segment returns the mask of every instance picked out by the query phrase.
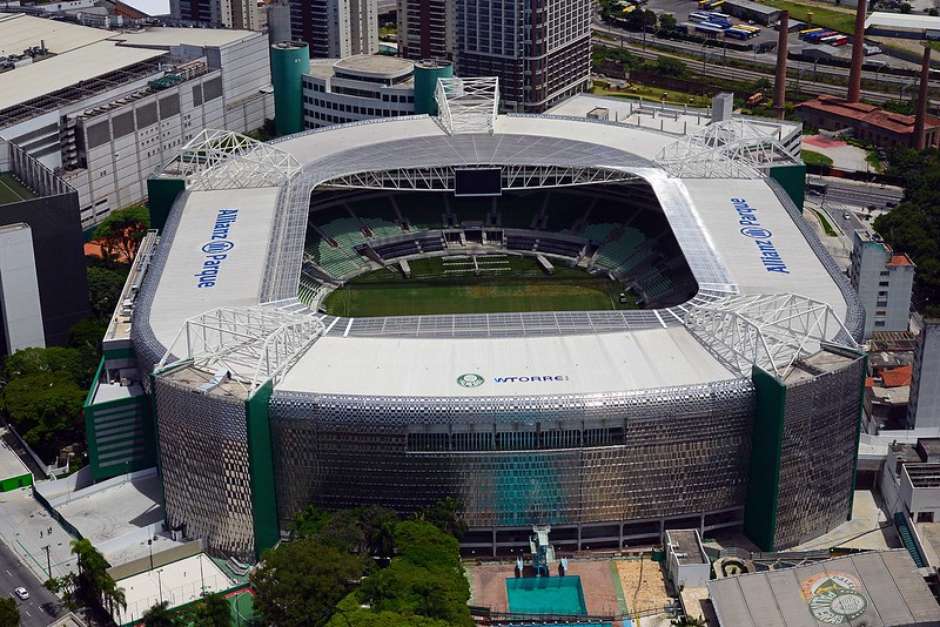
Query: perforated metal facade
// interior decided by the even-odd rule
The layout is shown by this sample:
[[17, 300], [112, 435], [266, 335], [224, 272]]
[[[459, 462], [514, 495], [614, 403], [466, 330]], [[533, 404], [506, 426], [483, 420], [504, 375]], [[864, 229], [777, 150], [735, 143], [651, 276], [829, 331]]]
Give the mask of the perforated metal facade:
[[749, 461], [753, 389], [747, 380], [730, 380], [701, 386], [577, 397], [518, 397], [471, 399], [350, 397], [276, 392], [270, 403], [280, 519], [285, 522], [311, 502], [330, 508], [375, 503], [408, 512], [450, 495], [463, 501], [471, 527], [528, 525], [533, 523], [570, 524], [638, 520], [708, 513], [743, 504]]
[[193, 393], [194, 382], [177, 372], [157, 377], [155, 387], [160, 465], [168, 526], [172, 529], [181, 529], [186, 537], [204, 538], [209, 549], [249, 559], [254, 557], [254, 542], [246, 410], [243, 398], [218, 392], [205, 395]]
[[865, 361], [861, 357], [837, 372], [820, 374], [815, 378], [787, 387], [779, 476], [779, 492], [777, 504], [777, 523], [774, 541], [775, 548], [786, 548], [817, 537], [847, 520], [851, 513], [860, 412], [860, 392]]

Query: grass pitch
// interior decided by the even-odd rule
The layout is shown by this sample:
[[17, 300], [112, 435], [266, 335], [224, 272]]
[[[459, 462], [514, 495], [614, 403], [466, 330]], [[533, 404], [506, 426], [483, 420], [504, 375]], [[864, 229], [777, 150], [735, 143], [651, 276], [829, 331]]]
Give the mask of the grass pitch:
[[0, 173], [0, 205], [16, 202], [27, 199], [34, 198], [35, 194], [16, 180], [11, 173]]
[[[435, 258], [415, 260], [411, 265], [412, 277], [407, 279], [398, 271], [380, 270], [356, 278], [327, 297], [322, 307], [332, 315], [355, 317], [516, 312], [633, 309], [637, 307], [634, 296], [627, 292], [627, 303], [619, 303], [619, 296], [624, 290], [621, 284], [604, 276], [593, 276], [580, 269], [556, 266], [554, 275], [548, 275], [540, 268], [534, 258], [514, 256], [478, 256], [476, 267], [472, 259]], [[481, 269], [480, 275], [474, 274], [477, 267]]]

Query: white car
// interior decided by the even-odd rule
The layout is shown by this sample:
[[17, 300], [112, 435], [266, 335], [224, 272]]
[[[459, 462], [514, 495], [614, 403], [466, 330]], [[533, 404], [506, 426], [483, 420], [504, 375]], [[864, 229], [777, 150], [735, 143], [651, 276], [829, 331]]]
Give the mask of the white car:
[[21, 600], [28, 600], [30, 596], [28, 591], [22, 586], [14, 589], [14, 594]]

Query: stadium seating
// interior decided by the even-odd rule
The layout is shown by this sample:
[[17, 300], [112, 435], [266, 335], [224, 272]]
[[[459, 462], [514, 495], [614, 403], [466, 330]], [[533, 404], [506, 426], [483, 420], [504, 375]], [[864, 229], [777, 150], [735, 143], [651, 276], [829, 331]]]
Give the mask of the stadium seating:
[[590, 197], [584, 195], [555, 191], [550, 194], [545, 209], [546, 220], [544, 230], [555, 231], [572, 231], [577, 223], [583, 218], [593, 201]]
[[505, 199], [500, 199], [498, 210], [500, 217], [499, 225], [505, 228], [512, 228], [527, 229], [531, 228], [535, 218], [541, 211], [544, 195], [537, 193], [519, 193]]
[[367, 227], [374, 238], [382, 238], [402, 234], [402, 229], [398, 222], [398, 218], [394, 208], [387, 197], [375, 196], [364, 199], [348, 202], [347, 206], [352, 214], [359, 218], [363, 225]]
[[632, 227], [625, 227], [621, 224], [605, 224], [589, 224], [584, 231], [584, 236], [588, 239], [596, 242], [600, 245], [596, 257], [596, 263], [612, 271], [622, 265], [637, 249], [646, 239], [642, 232]]
[[412, 231], [444, 228], [443, 218], [445, 211], [440, 194], [415, 192], [396, 195], [396, 203], [403, 219], [408, 223]]

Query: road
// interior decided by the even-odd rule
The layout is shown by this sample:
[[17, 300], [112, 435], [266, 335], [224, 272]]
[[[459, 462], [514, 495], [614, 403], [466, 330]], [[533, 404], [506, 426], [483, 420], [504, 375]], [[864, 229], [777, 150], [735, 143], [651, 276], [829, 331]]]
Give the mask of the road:
[[59, 608], [59, 599], [43, 587], [42, 583], [35, 577], [31, 571], [22, 565], [16, 557], [4, 544], [0, 541], [0, 594], [13, 597], [13, 590], [19, 586], [25, 587], [30, 594], [30, 598], [26, 601], [16, 600], [20, 613], [22, 627], [45, 627], [54, 620], [55, 616], [48, 613], [42, 609], [43, 604], [52, 603], [51, 608]]
[[827, 190], [825, 196], [826, 201], [866, 208], [872, 206], [881, 209], [890, 208], [899, 203], [903, 196], [903, 190], [898, 188], [843, 181], [829, 177], [807, 177], [807, 181], [817, 183], [823, 182], [827, 184]]
[[[641, 34], [623, 31], [605, 26], [593, 25], [594, 32], [621, 39], [622, 45], [641, 58], [654, 59], [661, 56], [676, 58], [684, 62], [695, 72], [700, 72], [699, 63], [687, 57], [704, 56], [701, 73], [732, 80], [757, 80], [763, 78], [773, 80], [774, 69], [770, 64], [765, 71], [722, 66], [722, 58], [740, 56], [739, 52], [717, 48], [707, 48], [686, 42], [655, 39], [656, 45], [672, 48], [673, 53], [644, 48]], [[807, 80], [815, 70], [823, 73], [821, 65], [814, 69], [814, 64], [789, 60], [789, 66], [798, 70], [799, 77], [788, 76], [788, 88], [812, 95], [844, 95], [846, 86]], [[862, 89], [862, 95], [866, 100], [878, 104], [914, 95], [917, 80], [913, 78], [881, 74], [878, 79], [883, 83], [892, 83], [889, 92]], [[593, 37], [592, 45], [614, 48], [619, 48], [621, 44]], [[744, 53], [746, 59], [753, 62], [757, 57], [751, 53]], [[940, 107], [940, 101], [931, 99], [931, 107]], [[874, 78], [876, 73], [862, 72], [866, 78]], [[826, 68], [834, 73], [841, 75], [838, 68]], [[648, 35], [648, 41], [654, 41], [653, 35]], [[770, 54], [763, 56], [773, 58]]]

